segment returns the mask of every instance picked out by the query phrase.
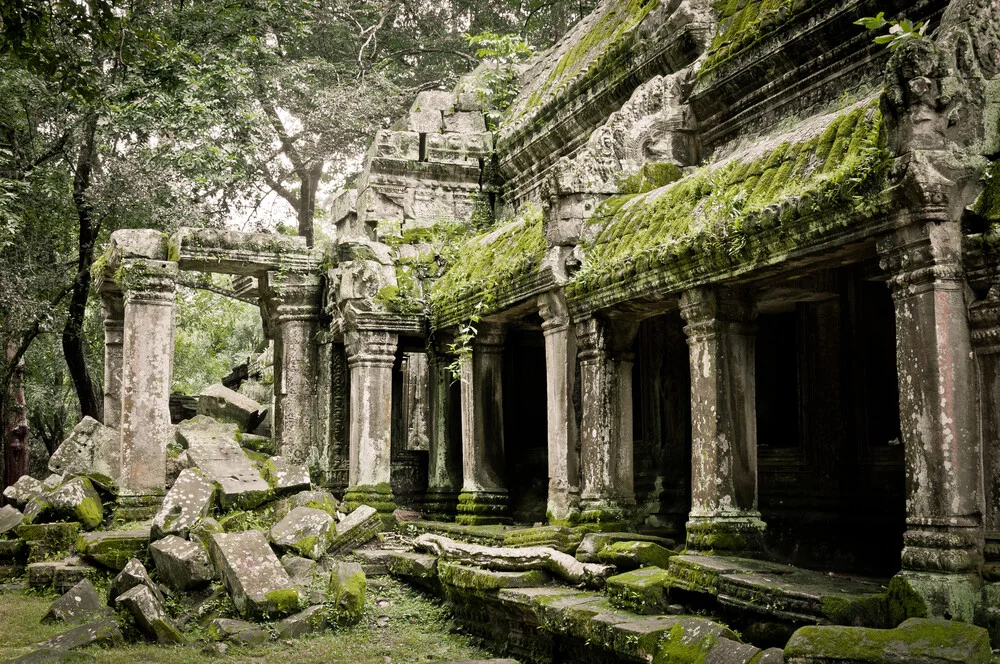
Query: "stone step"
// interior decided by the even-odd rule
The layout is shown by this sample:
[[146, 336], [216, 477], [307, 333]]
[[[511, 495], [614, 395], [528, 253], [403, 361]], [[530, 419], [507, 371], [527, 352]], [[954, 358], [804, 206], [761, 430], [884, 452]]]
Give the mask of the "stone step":
[[64, 594], [81, 581], [86, 578], [92, 581], [98, 577], [98, 571], [93, 567], [71, 560], [69, 561], [54, 561], [30, 563], [27, 568], [29, 587], [36, 590], [53, 589], [60, 594]]
[[150, 531], [146, 529], [123, 531], [97, 531], [86, 533], [82, 533], [77, 537], [75, 545], [76, 552], [87, 560], [98, 564], [114, 572], [120, 572], [131, 558], [146, 559], [149, 545]]

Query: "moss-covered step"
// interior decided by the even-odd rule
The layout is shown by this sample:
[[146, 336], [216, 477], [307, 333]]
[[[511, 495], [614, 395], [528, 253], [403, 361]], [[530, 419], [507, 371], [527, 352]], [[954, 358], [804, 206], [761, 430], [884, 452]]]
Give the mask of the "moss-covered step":
[[23, 524], [17, 528], [17, 536], [24, 541], [28, 551], [28, 562], [36, 562], [61, 557], [68, 554], [72, 551], [81, 528], [81, 524], [77, 522], [66, 522], [62, 523], [36, 524]]
[[442, 561], [438, 561], [438, 575], [442, 584], [447, 590], [476, 595], [492, 594], [504, 588], [520, 588], [538, 586], [543, 586], [549, 582], [549, 576], [541, 570], [517, 571], [496, 571]]
[[658, 567], [665, 570], [669, 567], [670, 558], [680, 552], [668, 549], [654, 542], [644, 541], [623, 541], [613, 543], [605, 547], [598, 553], [597, 558], [600, 563], [615, 565], [619, 570], [632, 570], [644, 567]]
[[528, 529], [528, 528], [500, 524], [488, 525], [467, 525], [449, 522], [443, 522], [423, 520], [419, 520], [406, 523], [400, 527], [408, 534], [416, 535], [427, 533], [444, 535], [456, 540], [485, 545], [502, 546], [511, 546], [505, 542], [507, 537]]
[[[649, 542], [657, 544], [667, 550], [673, 550], [676, 546], [675, 541], [667, 538], [651, 535], [627, 532], [589, 532], [584, 535], [575, 555], [579, 561], [591, 563], [599, 561], [599, 554], [606, 547], [619, 542]], [[660, 566], [666, 568], [666, 564]]]
[[606, 590], [610, 601], [613, 606], [631, 611], [638, 614], [648, 615], [662, 613], [668, 605], [667, 586], [670, 576], [669, 572], [659, 567], [648, 567], [609, 577], [606, 582]]
[[131, 558], [146, 559], [150, 535], [149, 529], [123, 531], [98, 531], [87, 533], [82, 533], [76, 538], [75, 547], [77, 553], [89, 560], [115, 572], [121, 571]]
[[403, 579], [410, 583], [432, 590], [438, 588], [438, 556], [402, 551], [390, 551], [385, 558], [385, 564], [390, 574]]
[[987, 664], [991, 661], [991, 651], [988, 633], [985, 629], [964, 623], [932, 619], [910, 618], [894, 629], [880, 629], [840, 626], [805, 626], [794, 633], [784, 650], [786, 664], [827, 664], [838, 663], [867, 664], [948, 664], [952, 663]]
[[669, 587], [696, 593], [713, 596], [717, 595], [720, 576], [725, 574], [763, 572], [780, 573], [785, 570], [786, 566], [759, 560], [709, 555], [679, 555], [671, 557], [668, 569], [670, 573]]
[[573, 555], [581, 543], [584, 533], [579, 530], [563, 526], [549, 525], [508, 531], [503, 535], [502, 546], [507, 547], [521, 547], [538, 546], [549, 547], [568, 554]]

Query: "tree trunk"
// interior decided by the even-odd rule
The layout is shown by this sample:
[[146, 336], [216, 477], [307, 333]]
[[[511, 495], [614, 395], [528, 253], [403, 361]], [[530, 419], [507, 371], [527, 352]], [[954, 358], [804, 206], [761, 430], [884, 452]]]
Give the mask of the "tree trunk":
[[9, 486], [23, 475], [28, 474], [28, 435], [27, 412], [23, 381], [25, 367], [23, 357], [17, 358], [19, 344], [8, 339], [4, 344], [4, 362], [11, 367], [11, 377], [8, 384], [7, 392], [4, 396], [3, 413], [3, 487]]
[[95, 144], [97, 121], [96, 114], [86, 124], [76, 167], [73, 197], [77, 210], [79, 223], [78, 268], [73, 285], [67, 320], [62, 334], [62, 345], [68, 369], [76, 391], [80, 405], [81, 416], [90, 416], [101, 421], [101, 410], [86, 362], [83, 327], [91, 282], [90, 269], [92, 265], [96, 235], [91, 206], [88, 200], [88, 192], [91, 182], [92, 173], [97, 156]]
[[305, 164], [299, 173], [301, 181], [299, 200], [299, 207], [297, 211], [298, 225], [298, 234], [306, 238], [307, 246], [312, 247], [314, 243], [314, 226], [315, 202], [319, 181], [322, 174], [323, 160], [311, 160]]

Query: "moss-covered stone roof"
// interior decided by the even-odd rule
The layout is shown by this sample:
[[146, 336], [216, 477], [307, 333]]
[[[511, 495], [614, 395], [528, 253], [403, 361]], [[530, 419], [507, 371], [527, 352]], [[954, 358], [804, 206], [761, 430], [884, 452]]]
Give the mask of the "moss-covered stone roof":
[[652, 270], [670, 271], [691, 264], [691, 259], [678, 260], [679, 256], [711, 257], [720, 254], [737, 261], [751, 238], [769, 228], [790, 229], [826, 223], [835, 218], [850, 220], [872, 216], [884, 210], [889, 158], [877, 99], [860, 102], [840, 112], [807, 121], [789, 132], [761, 141], [718, 162], [700, 167], [680, 180], [647, 193], [612, 197], [602, 205], [590, 223], [601, 226], [594, 239], [584, 245], [586, 256], [583, 266], [568, 285], [568, 293], [575, 298]]
[[546, 251], [542, 211], [536, 206], [526, 205], [516, 218], [489, 231], [472, 237], [463, 244], [444, 273], [431, 288], [429, 300], [432, 322], [437, 323], [455, 316], [458, 309], [485, 314], [495, 310], [522, 289], [536, 277]]

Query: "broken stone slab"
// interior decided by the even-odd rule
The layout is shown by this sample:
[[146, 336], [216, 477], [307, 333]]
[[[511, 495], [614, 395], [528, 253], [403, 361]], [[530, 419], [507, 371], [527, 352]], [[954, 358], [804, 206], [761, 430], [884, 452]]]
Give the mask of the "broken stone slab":
[[61, 594], [65, 593], [86, 578], [93, 578], [97, 576], [95, 568], [88, 566], [75, 564], [71, 562], [52, 561], [31, 563], [27, 566], [28, 586], [33, 589], [54, 589]]
[[284, 495], [309, 490], [311, 485], [308, 469], [303, 466], [292, 463], [282, 456], [272, 456], [264, 463], [262, 469], [262, 476], [274, 490], [277, 495]]
[[24, 517], [22, 521], [23, 524], [43, 523], [52, 519], [53, 515], [52, 507], [48, 499], [49, 490], [46, 489], [43, 494], [30, 498], [23, 508], [23, 513]]
[[169, 535], [149, 546], [149, 551], [160, 579], [172, 589], [182, 591], [201, 587], [211, 582], [215, 575], [207, 551], [199, 541], [188, 541], [174, 535]]
[[313, 489], [315, 490], [302, 491], [291, 496], [277, 500], [273, 503], [275, 517], [279, 520], [283, 518], [293, 509], [297, 507], [307, 507], [324, 511], [336, 519], [340, 504], [333, 494], [323, 489]]
[[64, 555], [68, 555], [73, 549], [81, 527], [80, 523], [70, 522], [68, 523], [31, 524], [22, 524], [16, 530], [17, 536], [24, 541], [28, 549], [28, 562], [34, 562], [54, 558]]
[[42, 623], [63, 622], [73, 623], [89, 621], [100, 617], [107, 610], [104, 602], [89, 579], [84, 579], [74, 586], [66, 593], [53, 602], [48, 611], [42, 619]]
[[128, 531], [98, 531], [87, 533], [82, 533], [76, 538], [75, 549], [81, 556], [115, 572], [121, 571], [131, 558], [144, 558], [149, 544], [149, 530], [130, 530]]
[[219, 422], [231, 423], [237, 425], [242, 432], [253, 432], [263, 420], [266, 414], [266, 409], [259, 403], [247, 396], [218, 383], [209, 386], [202, 391], [198, 398], [197, 414], [209, 417]]
[[10, 660], [5, 664], [84, 664], [98, 661], [93, 655], [83, 652], [62, 650], [50, 648], [41, 648], [15, 659]]
[[216, 641], [228, 641], [243, 645], [257, 645], [265, 643], [270, 637], [262, 626], [241, 620], [217, 618], [210, 622], [208, 629], [210, 638]]
[[330, 571], [321, 568], [315, 561], [305, 558], [287, 555], [283, 557], [281, 562], [297, 589], [302, 602], [309, 605], [324, 604], [328, 598], [330, 582]]
[[141, 585], [147, 587], [162, 605], [163, 599], [162, 593], [149, 576], [145, 567], [139, 559], [134, 558], [129, 560], [123, 569], [112, 581], [109, 592], [108, 603], [113, 605], [117, 597], [124, 594], [133, 588]]
[[329, 613], [330, 618], [341, 624], [348, 625], [358, 623], [363, 615], [367, 582], [365, 575], [360, 564], [351, 562], [343, 562], [337, 561], [331, 571], [327, 604], [330, 608]]
[[486, 569], [450, 562], [439, 561], [438, 566], [439, 579], [443, 585], [461, 589], [475, 595], [480, 596], [484, 594], [493, 593], [506, 588], [522, 588], [542, 586], [547, 584], [550, 580], [547, 574], [541, 570], [499, 571]]
[[114, 618], [108, 617], [75, 628], [56, 636], [41, 644], [41, 648], [49, 648], [59, 650], [72, 650], [94, 645], [105, 647], [119, 647], [124, 645], [124, 637], [117, 623]]
[[612, 543], [600, 550], [597, 556], [599, 562], [616, 566], [621, 570], [632, 570], [644, 567], [658, 567], [662, 569], [668, 569], [670, 558], [678, 552], [667, 549], [656, 543], [647, 541], [622, 541]]
[[668, 550], [673, 550], [677, 544], [668, 538], [625, 532], [600, 532], [598, 533], [587, 533], [583, 538], [576, 552], [576, 558], [582, 562], [595, 563], [599, 562], [599, 553], [607, 546], [620, 542], [650, 542], [656, 544]]
[[240, 615], [254, 619], [273, 618], [289, 614], [298, 607], [298, 593], [287, 573], [271, 549], [263, 533], [256, 531], [248, 531], [241, 533], [228, 533], [216, 534], [211, 537], [210, 556]]
[[218, 486], [218, 496], [220, 507], [224, 510], [238, 508], [249, 509], [260, 505], [272, 496], [270, 487], [236, 441], [236, 428], [232, 425], [219, 423], [204, 416], [198, 416], [177, 425], [176, 434], [179, 442], [187, 447], [187, 453], [193, 463], [201, 472], [204, 478]]
[[275, 628], [280, 639], [293, 639], [308, 634], [323, 630], [327, 625], [325, 607], [321, 605], [314, 605], [298, 613], [288, 617], [276, 624]]
[[19, 510], [10, 505], [5, 505], [0, 508], [0, 538], [4, 537], [7, 533], [14, 530], [22, 523], [24, 516]]
[[390, 551], [385, 560], [385, 564], [389, 572], [394, 576], [400, 577], [426, 587], [435, 585], [438, 577], [438, 558], [432, 555], [401, 551]]
[[573, 555], [580, 545], [583, 534], [573, 528], [551, 525], [526, 528], [520, 528], [512, 529], [504, 533], [502, 543], [506, 547], [515, 547], [540, 546], [549, 547]]
[[58, 516], [64, 519], [81, 523], [85, 529], [92, 530], [101, 525], [104, 517], [103, 505], [100, 497], [90, 480], [82, 476], [77, 476], [65, 482], [46, 496], [53, 512]]
[[396, 551], [380, 549], [355, 549], [352, 553], [353, 556], [360, 558], [363, 569], [368, 577], [389, 575], [389, 571], [387, 565], [388, 557]]
[[24, 507], [31, 499], [41, 495], [44, 491], [42, 482], [28, 475], [23, 475], [13, 484], [5, 488], [3, 492], [4, 497], [18, 507]]
[[367, 505], [360, 505], [336, 525], [336, 531], [328, 549], [329, 555], [336, 555], [354, 549], [376, 537], [381, 528], [382, 523], [376, 509]]
[[456, 133], [477, 134], [486, 132], [486, 126], [483, 113], [474, 111], [457, 111], [453, 113], [445, 112], [443, 117], [444, 123], [444, 129], [446, 133]]
[[332, 541], [335, 527], [334, 518], [324, 511], [306, 507], [297, 507], [270, 529], [270, 539], [279, 550], [289, 551], [316, 560], [325, 554]]
[[293, 582], [298, 585], [304, 582], [308, 583], [316, 572], [319, 564], [315, 561], [304, 557], [290, 555], [283, 556], [280, 562]]
[[253, 451], [271, 456], [275, 455], [277, 451], [272, 437], [243, 432], [239, 441], [242, 447]]
[[684, 555], [671, 556], [668, 570], [671, 575], [670, 586], [684, 590], [714, 596], [718, 594], [720, 581], [725, 575], [766, 573], [780, 576], [795, 568], [789, 566], [758, 560], [710, 555]]
[[213, 534], [225, 532], [224, 527], [215, 519], [210, 517], [206, 517], [191, 528], [188, 536], [191, 541], [199, 541], [208, 551], [210, 547], [210, 539]]
[[143, 634], [161, 644], [176, 644], [183, 643], [184, 639], [180, 632], [171, 624], [161, 603], [148, 587], [144, 585], [137, 585], [115, 599], [116, 606], [130, 614], [134, 619], [136, 625]]
[[786, 664], [830, 664], [837, 662], [892, 664], [949, 664], [953, 663], [988, 664], [991, 658], [989, 634], [985, 629], [964, 623], [936, 619], [910, 618], [894, 629], [880, 629], [840, 626], [805, 626], [795, 632], [784, 649], [784, 656]]
[[116, 429], [104, 425], [92, 417], [85, 416], [74, 428], [68, 437], [63, 441], [50, 458], [48, 465], [50, 471], [57, 474], [98, 473], [113, 478], [118, 477], [120, 472], [120, 432]]
[[215, 485], [197, 469], [186, 469], [181, 471], [176, 480], [166, 495], [160, 508], [154, 517], [151, 525], [150, 538], [155, 541], [167, 535], [187, 536], [191, 528], [208, 515], [215, 498]]

